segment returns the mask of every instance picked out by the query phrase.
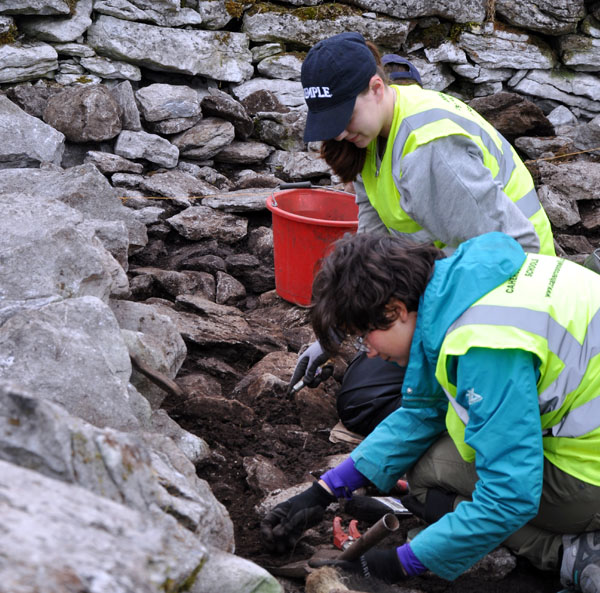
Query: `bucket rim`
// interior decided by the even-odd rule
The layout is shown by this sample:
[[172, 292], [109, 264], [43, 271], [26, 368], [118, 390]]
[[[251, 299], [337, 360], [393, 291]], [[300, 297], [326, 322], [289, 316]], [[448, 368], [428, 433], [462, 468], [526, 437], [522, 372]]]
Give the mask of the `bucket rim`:
[[[287, 193], [291, 191], [297, 191], [294, 189], [287, 189], [276, 192], [274, 190], [266, 200], [266, 207], [273, 213], [286, 219], [302, 223], [321, 226], [336, 227], [342, 227], [358, 229], [358, 220], [330, 220], [318, 219], [304, 216], [286, 211], [273, 204], [273, 200], [275, 193]], [[348, 196], [354, 198], [354, 194], [340, 190], [325, 188], [311, 188], [312, 190], [343, 194]]]

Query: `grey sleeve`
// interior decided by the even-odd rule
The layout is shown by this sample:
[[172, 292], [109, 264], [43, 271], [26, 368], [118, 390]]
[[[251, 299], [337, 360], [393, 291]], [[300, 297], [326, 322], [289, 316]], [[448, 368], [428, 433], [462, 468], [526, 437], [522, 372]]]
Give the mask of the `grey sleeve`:
[[388, 232], [387, 228], [380, 218], [378, 213], [371, 204], [368, 197], [360, 175], [354, 183], [355, 192], [356, 196], [355, 200], [358, 206], [358, 233], [367, 232], [371, 232], [383, 234]]
[[495, 182], [489, 170], [483, 164], [483, 156], [478, 146], [466, 136], [453, 135], [428, 142], [395, 163], [394, 179], [401, 195], [401, 207], [433, 237], [454, 248], [467, 239], [492, 231], [500, 231], [514, 237], [527, 252], [539, 252], [539, 239], [533, 225], [503, 191], [499, 183]]

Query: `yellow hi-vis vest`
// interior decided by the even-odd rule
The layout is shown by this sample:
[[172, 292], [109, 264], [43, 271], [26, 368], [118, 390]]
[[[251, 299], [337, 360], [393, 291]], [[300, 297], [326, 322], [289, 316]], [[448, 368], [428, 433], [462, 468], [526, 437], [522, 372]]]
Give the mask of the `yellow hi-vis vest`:
[[600, 486], [600, 276], [573, 262], [545, 255], [529, 254], [518, 273], [471, 305], [449, 328], [443, 342], [436, 368], [436, 377], [450, 400], [446, 420], [447, 428], [462, 457], [469, 462], [474, 460], [474, 450], [464, 442], [465, 425], [468, 421], [468, 410], [456, 402], [456, 386], [450, 382], [447, 370], [450, 357], [464, 355], [470, 348], [519, 349], [531, 352], [540, 362], [537, 386], [542, 429], [544, 454], [549, 461], [562, 470], [586, 482]]
[[[366, 161], [361, 173], [366, 192], [372, 205], [387, 228], [404, 233], [415, 233], [423, 229], [401, 208], [401, 197], [392, 176], [392, 164], [422, 145], [439, 138], [457, 134], [469, 137], [478, 145], [483, 155], [483, 164], [490, 170], [494, 180], [498, 181], [506, 194], [532, 223], [540, 240], [540, 253], [555, 255], [554, 244], [549, 220], [538, 199], [531, 176], [511, 145], [483, 118], [469, 106], [451, 96], [434, 91], [422, 89], [416, 85], [394, 86], [396, 97], [393, 120], [384, 155], [378, 171], [377, 166], [377, 139], [367, 147]], [[445, 247], [439, 240], [436, 245]]]

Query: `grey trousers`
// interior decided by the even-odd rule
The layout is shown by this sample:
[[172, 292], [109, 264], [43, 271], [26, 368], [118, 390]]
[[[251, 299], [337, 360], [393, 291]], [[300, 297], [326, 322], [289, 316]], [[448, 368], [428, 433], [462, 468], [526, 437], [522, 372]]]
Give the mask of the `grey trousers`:
[[[600, 530], [600, 487], [582, 481], [562, 471], [545, 459], [543, 488], [537, 516], [507, 539], [503, 544], [517, 555], [525, 557], [536, 567], [546, 570], [559, 570], [563, 535]], [[478, 479], [474, 464], [465, 462], [460, 456], [451, 438], [446, 434], [439, 439], [419, 460], [407, 474], [412, 493], [424, 504], [427, 488], [438, 487], [457, 494], [454, 506], [465, 500], [470, 500]]]

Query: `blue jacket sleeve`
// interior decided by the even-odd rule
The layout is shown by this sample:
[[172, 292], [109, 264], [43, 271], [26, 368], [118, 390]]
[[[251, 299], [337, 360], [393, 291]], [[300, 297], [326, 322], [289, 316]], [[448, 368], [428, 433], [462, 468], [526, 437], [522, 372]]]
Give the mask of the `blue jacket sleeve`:
[[537, 514], [543, 481], [543, 452], [541, 424], [536, 384], [537, 358], [527, 351], [472, 348], [464, 355], [456, 359], [457, 402], [468, 410], [469, 418], [465, 432], [465, 440], [476, 452], [475, 464], [479, 479], [470, 501], [461, 502], [452, 513], [446, 515], [423, 531], [411, 543], [411, 549], [420, 561], [436, 574], [448, 579], [454, 579], [497, 546]]
[[440, 407], [408, 408], [400, 407], [383, 420], [357, 447], [351, 454], [356, 469], [384, 492], [389, 491], [397, 481], [437, 439], [445, 430], [445, 418], [447, 403], [441, 401]]

